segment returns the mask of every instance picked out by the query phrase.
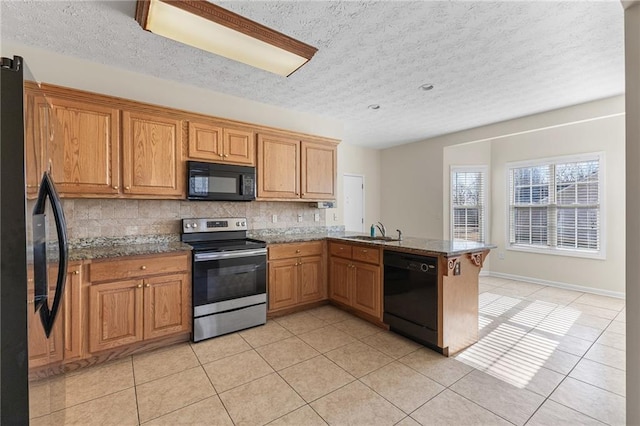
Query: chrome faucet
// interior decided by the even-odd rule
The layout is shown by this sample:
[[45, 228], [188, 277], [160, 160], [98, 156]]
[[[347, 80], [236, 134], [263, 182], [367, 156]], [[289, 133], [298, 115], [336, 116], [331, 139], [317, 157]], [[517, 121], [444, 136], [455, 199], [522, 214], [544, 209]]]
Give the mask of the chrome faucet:
[[395, 230], [398, 232], [398, 241], [402, 241], [402, 231], [399, 229]]
[[377, 224], [376, 226], [379, 230], [382, 236], [382, 237], [386, 237], [386, 229], [382, 222], [378, 222], [378, 226]]

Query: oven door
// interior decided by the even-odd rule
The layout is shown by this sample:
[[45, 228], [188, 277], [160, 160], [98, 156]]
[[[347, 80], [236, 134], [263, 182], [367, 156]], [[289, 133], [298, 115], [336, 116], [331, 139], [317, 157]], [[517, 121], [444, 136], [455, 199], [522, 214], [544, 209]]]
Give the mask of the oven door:
[[259, 249], [222, 252], [196, 252], [194, 256], [193, 279], [193, 295], [194, 317], [205, 315], [220, 311], [219, 306], [231, 305], [227, 301], [239, 299], [251, 300], [253, 296], [261, 296], [254, 299], [264, 299], [266, 294], [266, 248]]

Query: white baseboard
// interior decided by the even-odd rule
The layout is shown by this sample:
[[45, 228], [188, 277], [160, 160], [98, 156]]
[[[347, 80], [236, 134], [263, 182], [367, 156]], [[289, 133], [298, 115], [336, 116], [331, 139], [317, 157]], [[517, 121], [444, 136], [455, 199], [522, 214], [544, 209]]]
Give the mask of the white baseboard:
[[482, 276], [488, 276], [509, 279], [513, 280], [529, 282], [542, 285], [565, 289], [607, 296], [621, 299], [625, 299], [625, 292], [617, 292], [593, 288], [560, 282], [546, 280], [535, 278], [516, 275], [497, 272], [486, 271], [487, 273], [483, 275], [484, 270], [479, 274]]

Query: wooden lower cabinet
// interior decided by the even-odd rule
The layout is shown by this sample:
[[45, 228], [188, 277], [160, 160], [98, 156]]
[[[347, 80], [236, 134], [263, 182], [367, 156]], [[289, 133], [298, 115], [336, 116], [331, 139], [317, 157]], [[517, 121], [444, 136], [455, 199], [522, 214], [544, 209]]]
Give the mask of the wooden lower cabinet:
[[[81, 263], [71, 262], [68, 266], [63, 298], [59, 313], [55, 321], [51, 336], [47, 339], [40, 320], [40, 312], [34, 312], [34, 295], [32, 270], [28, 273], [28, 300], [27, 307], [28, 329], [28, 350], [29, 368], [36, 368], [51, 364], [76, 360], [83, 356], [82, 343], [82, 333], [81, 320], [83, 305], [81, 294]], [[49, 267], [49, 276], [53, 278], [57, 275], [57, 265]], [[55, 292], [55, 286], [51, 286], [49, 293], [52, 299]]]
[[[133, 257], [117, 261], [100, 262], [90, 265], [96, 277], [105, 278], [104, 270], [112, 267], [115, 275], [131, 277], [131, 279], [94, 283], [89, 287], [89, 351], [93, 353], [143, 341], [190, 331], [191, 323], [191, 288], [190, 275], [187, 271], [189, 266], [187, 254], [182, 253], [175, 256], [161, 256]], [[175, 273], [166, 273], [167, 269], [175, 269]], [[166, 271], [160, 275], [157, 271]]]
[[91, 353], [141, 341], [143, 337], [142, 315], [143, 311], [143, 300], [142, 280], [129, 280], [102, 284], [91, 285], [89, 291], [89, 302], [90, 306], [89, 321], [89, 349]]
[[143, 335], [144, 339], [151, 339], [181, 332], [188, 330], [191, 314], [190, 309], [189, 291], [185, 291], [190, 287], [189, 276], [185, 274], [169, 275], [145, 279], [144, 288], [144, 313], [143, 317], [144, 331]]
[[326, 299], [325, 260], [324, 245], [322, 241], [273, 245], [269, 249], [268, 282], [268, 312], [270, 313]]
[[329, 248], [329, 252], [333, 254], [330, 258], [329, 298], [334, 301], [379, 320], [382, 320], [382, 268], [380, 262], [381, 256], [380, 249], [342, 243], [332, 243]]

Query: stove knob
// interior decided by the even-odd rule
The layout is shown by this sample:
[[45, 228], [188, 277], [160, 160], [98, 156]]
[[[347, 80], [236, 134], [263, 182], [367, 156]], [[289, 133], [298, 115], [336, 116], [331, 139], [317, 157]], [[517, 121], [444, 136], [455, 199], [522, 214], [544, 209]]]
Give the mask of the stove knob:
[[187, 228], [187, 229], [191, 227], [191, 224], [187, 223], [185, 224], [185, 228]]
[[246, 222], [244, 221], [240, 224], [242, 224], [242, 226], [246, 226]]
[[241, 223], [240, 222], [236, 222], [236, 226], [238, 226], [239, 227]]
[[192, 226], [193, 228], [197, 228], [198, 226], [198, 224], [197, 223], [193, 223]]

